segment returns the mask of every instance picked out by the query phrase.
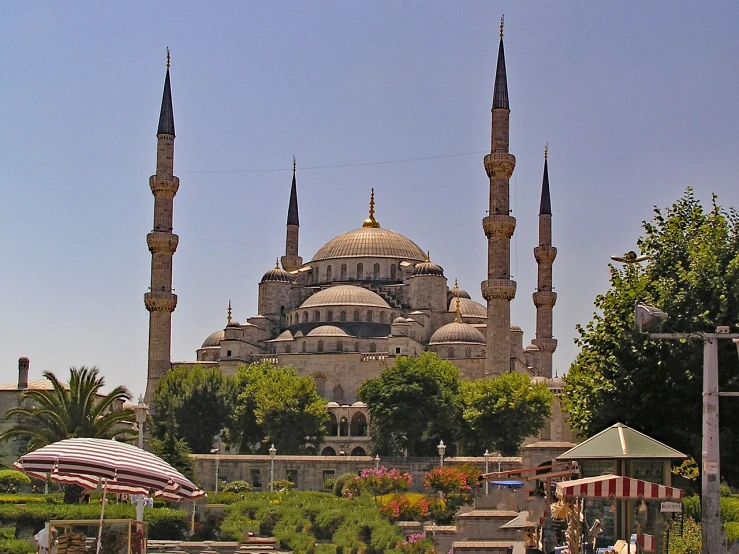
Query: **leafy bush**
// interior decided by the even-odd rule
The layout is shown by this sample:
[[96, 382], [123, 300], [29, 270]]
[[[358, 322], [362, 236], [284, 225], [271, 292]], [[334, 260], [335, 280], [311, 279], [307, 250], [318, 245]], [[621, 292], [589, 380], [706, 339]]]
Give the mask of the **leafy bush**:
[[701, 522], [701, 510], [700, 497], [696, 495], [691, 496], [683, 498], [683, 517], [692, 519], [697, 522]]
[[222, 489], [224, 493], [244, 493], [253, 491], [253, 486], [249, 483], [245, 481], [232, 481], [225, 485]]
[[422, 534], [414, 534], [409, 536], [408, 540], [401, 543], [399, 547], [400, 552], [404, 554], [437, 554], [430, 539], [426, 539]]
[[343, 492], [344, 495], [357, 496], [366, 491], [370, 493], [375, 497], [392, 493], [401, 492], [407, 490], [414, 480], [409, 473], [402, 473], [396, 468], [389, 470], [383, 466], [378, 469], [370, 468], [362, 470], [359, 476], [355, 477], [344, 485]]
[[160, 540], [176, 540], [186, 538], [189, 530], [189, 514], [183, 510], [175, 510], [167, 508], [161, 508], [159, 509], [149, 509], [145, 510], [145, 519], [148, 523], [148, 535], [149, 539]]
[[291, 490], [295, 488], [296, 484], [292, 481], [285, 479], [280, 480], [275, 480], [273, 483], [273, 487], [275, 491], [284, 490]]
[[702, 541], [700, 524], [691, 518], [686, 517], [684, 521], [683, 534], [681, 537], [678, 532], [671, 532], [669, 540], [669, 554], [701, 554], [701, 547]]
[[0, 551], [4, 554], [34, 554], [37, 550], [37, 548], [33, 546], [28, 542], [24, 540], [10, 539], [0, 539]]
[[31, 480], [28, 476], [21, 472], [16, 470], [0, 470], [0, 486], [7, 487], [11, 485], [15, 486], [22, 485], [31, 485]]
[[733, 497], [722, 497], [720, 498], [721, 514], [721, 519], [725, 522], [739, 522], [739, 498]]
[[348, 481], [352, 480], [357, 476], [353, 473], [348, 472], [341, 475], [334, 480], [334, 486], [333, 490], [335, 495], [338, 497], [343, 497], [343, 490], [345, 485]]
[[724, 528], [727, 538], [727, 544], [731, 545], [735, 541], [739, 540], [739, 522], [732, 521], [725, 523]]
[[20, 494], [4, 494], [0, 496], [0, 504], [16, 504], [39, 503], [47, 503], [47, 498], [43, 496], [38, 495]]
[[406, 494], [404, 495], [394, 495], [380, 500], [380, 512], [393, 521], [423, 521], [428, 518], [430, 502], [428, 498], [423, 495], [417, 494]]

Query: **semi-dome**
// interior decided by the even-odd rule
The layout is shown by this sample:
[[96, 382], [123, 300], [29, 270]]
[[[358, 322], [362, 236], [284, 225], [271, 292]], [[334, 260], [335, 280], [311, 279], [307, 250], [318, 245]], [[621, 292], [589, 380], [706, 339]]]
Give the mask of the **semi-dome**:
[[279, 263], [276, 263], [275, 267], [266, 272], [263, 276], [260, 282], [291, 282], [292, 280], [291, 276], [288, 272], [283, 269], [279, 268]]
[[[468, 298], [459, 297], [459, 301], [460, 313], [462, 317], [487, 318], [487, 308], [481, 304]], [[451, 299], [449, 306], [449, 311], [455, 311], [457, 298], [455, 297]]]
[[242, 325], [238, 322], [234, 320], [228, 322], [226, 327], [229, 328], [240, 328], [241, 326]]
[[204, 348], [215, 347], [220, 346], [220, 341], [224, 339], [225, 334], [223, 328], [213, 333], [205, 339], [205, 340], [200, 348]]
[[308, 337], [323, 336], [348, 336], [346, 332], [340, 328], [336, 326], [330, 325], [322, 325], [311, 330], [307, 335]]
[[377, 294], [369, 290], [358, 286], [348, 285], [340, 285], [327, 288], [314, 294], [304, 301], [299, 309], [320, 307], [327, 306], [363, 306], [390, 309], [389, 304], [381, 297]]
[[415, 265], [412, 276], [421, 276], [419, 275], [428, 276], [444, 276], [443, 269], [442, 267], [430, 261], [429, 255], [427, 254], [425, 261]]
[[452, 343], [462, 343], [485, 344], [485, 337], [481, 332], [471, 325], [456, 321], [445, 325], [438, 329], [432, 336], [428, 345]]
[[362, 227], [335, 237], [318, 250], [312, 260], [313, 262], [340, 258], [390, 258], [423, 262], [426, 257], [423, 251], [412, 241], [406, 237], [388, 229], [376, 227]]
[[406, 319], [401, 316], [395, 318], [392, 323], [395, 324], [404, 324], [408, 321]]

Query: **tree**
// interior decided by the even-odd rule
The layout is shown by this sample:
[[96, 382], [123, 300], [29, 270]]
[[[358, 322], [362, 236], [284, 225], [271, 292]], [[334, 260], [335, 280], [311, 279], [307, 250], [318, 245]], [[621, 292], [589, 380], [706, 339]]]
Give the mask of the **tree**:
[[175, 417], [175, 410], [169, 410], [166, 424], [162, 439], [151, 439], [152, 452], [161, 458], [185, 476], [191, 480], [194, 476], [194, 470], [192, 461], [189, 456], [191, 451], [187, 443], [184, 439], [178, 437], [178, 426]]
[[325, 438], [328, 416], [325, 400], [317, 392], [315, 382], [310, 376], [299, 376], [294, 367], [276, 367], [267, 361], [262, 363], [239, 367], [234, 378], [234, 408], [228, 426], [228, 438], [242, 452], [264, 452], [273, 443], [280, 454], [300, 454], [305, 452], [306, 442], [319, 443]]
[[409, 456], [436, 456], [438, 442], [442, 440], [452, 447], [459, 435], [461, 408], [459, 396], [460, 386], [459, 371], [454, 365], [429, 352], [425, 352], [417, 358], [403, 357], [397, 358], [395, 365], [382, 371], [379, 377], [367, 381], [359, 388], [358, 398], [367, 404], [371, 417], [373, 450], [381, 455], [399, 455], [406, 449]]
[[197, 365], [193, 367], [178, 366], [169, 371], [159, 382], [154, 394], [155, 409], [153, 415], [155, 439], [163, 440], [174, 431], [169, 420], [172, 412], [176, 423], [177, 439], [182, 438], [194, 453], [209, 453], [213, 445], [213, 438], [224, 429], [229, 415], [231, 397], [228, 380], [223, 377], [220, 368], [207, 368]]
[[[658, 306], [670, 315], [663, 328], [670, 332], [714, 332], [717, 325], [728, 325], [736, 332], [739, 321], [739, 218], [734, 210], [723, 210], [713, 197], [711, 209], [706, 211], [689, 188], [682, 197], [666, 210], [655, 208], [653, 220], [643, 222], [644, 234], [636, 243], [642, 252], [650, 257], [648, 265], [628, 264], [622, 267], [611, 266], [610, 290], [595, 298], [596, 313], [586, 327], [578, 326], [580, 351], [565, 379], [566, 386], [564, 407], [572, 427], [582, 435], [589, 436], [616, 422], [623, 422], [699, 459], [701, 455], [702, 380], [703, 352], [699, 342], [668, 340], [650, 340], [635, 329], [634, 304], [639, 301]], [[739, 415], [739, 402], [728, 399], [721, 401], [721, 427], [722, 475], [730, 480], [738, 478], [739, 437], [729, 424]], [[729, 341], [719, 341], [719, 381], [721, 390], [737, 390], [738, 368], [736, 347]]]
[[497, 450], [504, 456], [515, 456], [519, 454], [521, 444], [526, 437], [537, 434], [546, 423], [551, 414], [552, 395], [544, 382], [533, 383], [527, 375], [510, 371], [494, 378], [471, 381], [462, 381], [461, 395], [463, 426], [463, 441], [467, 452], [479, 454], [487, 448], [492, 451]]
[[102, 393], [105, 382], [97, 367], [88, 368], [84, 366], [78, 369], [71, 367], [69, 380], [66, 386], [51, 372], [46, 371], [42, 374], [50, 383], [52, 389], [28, 389], [21, 394], [21, 406], [9, 409], [5, 415], [6, 419], [16, 418], [18, 423], [0, 435], [0, 440], [5, 441], [18, 437], [27, 439], [27, 448], [31, 451], [67, 438], [84, 437], [109, 439], [116, 438], [125, 440], [134, 436], [133, 424], [135, 416], [133, 411], [120, 409], [124, 401], [131, 401], [131, 393], [124, 386], [118, 386], [106, 395]]

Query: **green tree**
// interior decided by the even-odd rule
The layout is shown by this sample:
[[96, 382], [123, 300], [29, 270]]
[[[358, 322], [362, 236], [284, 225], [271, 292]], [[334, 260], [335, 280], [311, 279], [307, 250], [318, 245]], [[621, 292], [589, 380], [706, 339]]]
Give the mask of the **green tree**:
[[378, 378], [370, 379], [361, 385], [358, 395], [359, 399], [366, 403], [371, 415], [373, 450], [381, 455], [400, 455], [405, 448], [409, 456], [437, 456], [437, 445], [441, 439], [451, 447], [459, 436], [461, 413], [459, 371], [454, 365], [427, 351], [417, 358], [403, 357], [397, 358], [395, 365], [382, 371]]
[[262, 363], [239, 367], [234, 378], [234, 408], [228, 426], [228, 438], [242, 452], [264, 452], [272, 443], [281, 454], [304, 454], [306, 442], [320, 443], [325, 437], [328, 414], [325, 400], [317, 392], [314, 380], [308, 376], [299, 376], [294, 367], [276, 367], [267, 361]]
[[194, 470], [192, 461], [189, 456], [191, 451], [186, 441], [178, 436], [178, 426], [175, 417], [175, 410], [169, 410], [166, 425], [162, 426], [164, 430], [161, 440], [155, 438], [151, 440], [152, 452], [168, 463], [189, 479], [193, 479], [194, 475]]
[[519, 454], [521, 444], [526, 437], [537, 434], [546, 423], [551, 413], [552, 395], [544, 382], [533, 383], [529, 376], [515, 372], [510, 372], [491, 379], [482, 379], [474, 381], [462, 381], [461, 394], [463, 425], [463, 443], [467, 452], [481, 454], [486, 448], [492, 451], [497, 450], [505, 456], [515, 456]]
[[178, 438], [184, 439], [191, 450], [196, 453], [209, 453], [213, 445], [213, 438], [224, 429], [229, 415], [231, 394], [229, 381], [223, 377], [220, 368], [207, 368], [197, 365], [193, 367], [178, 366], [169, 371], [159, 382], [154, 394], [155, 409], [153, 415], [155, 438], [162, 440], [173, 431], [170, 421], [170, 414], [174, 413]]
[[[682, 197], [666, 210], [655, 208], [653, 220], [643, 222], [644, 234], [636, 243], [643, 253], [651, 257], [646, 265], [611, 266], [611, 285], [609, 290], [595, 298], [596, 313], [586, 327], [578, 326], [580, 351], [565, 379], [566, 386], [564, 407], [572, 427], [582, 435], [589, 436], [616, 422], [623, 422], [699, 459], [701, 452], [702, 382], [703, 350], [700, 341], [650, 340], [635, 329], [634, 304], [639, 301], [658, 306], [670, 315], [663, 328], [670, 332], [714, 332], [717, 325], [728, 325], [736, 333], [739, 322], [739, 218], [733, 209], [723, 210], [713, 196], [711, 210], [705, 210], [689, 188]], [[739, 402], [721, 400], [722, 474], [731, 481], [738, 477], [739, 436], [730, 426], [739, 414]], [[729, 341], [719, 341], [719, 380], [721, 390], [737, 390], [738, 365], [736, 347]]]

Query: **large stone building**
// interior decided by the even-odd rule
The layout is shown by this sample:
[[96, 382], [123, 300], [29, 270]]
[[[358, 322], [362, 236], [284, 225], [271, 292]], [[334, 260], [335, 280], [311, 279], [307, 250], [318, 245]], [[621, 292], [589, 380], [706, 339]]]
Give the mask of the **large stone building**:
[[[552, 355], [558, 343], [552, 336], [552, 311], [557, 297], [552, 287], [552, 266], [557, 251], [552, 245], [552, 220], [547, 162], [545, 154], [539, 221], [539, 244], [533, 249], [538, 266], [537, 290], [532, 297], [536, 310], [536, 337], [525, 347], [522, 329], [510, 323], [510, 303], [516, 295], [516, 284], [510, 276], [510, 244], [517, 220], [510, 215], [509, 182], [516, 161], [509, 151], [509, 108], [502, 25], [492, 106], [491, 150], [484, 158], [484, 167], [489, 180], [489, 209], [481, 224], [488, 242], [488, 270], [480, 289], [487, 306], [475, 301], [455, 283], [451, 286], [442, 267], [431, 260], [427, 251], [403, 235], [382, 226], [376, 216], [374, 190], [370, 194], [368, 217], [359, 227], [333, 238], [304, 262], [299, 247], [299, 217], [295, 163], [288, 205], [285, 253], [272, 269], [266, 271], [258, 286], [258, 314], [241, 324], [231, 318], [230, 305], [226, 327], [211, 333], [197, 350], [197, 363], [220, 366], [225, 374], [234, 374], [238, 365], [267, 360], [279, 366], [294, 366], [300, 373], [314, 377], [319, 393], [328, 400], [331, 422], [330, 436], [323, 445], [313, 445], [319, 454], [368, 454], [368, 413], [356, 394], [363, 381], [376, 376], [398, 356], [415, 356], [429, 350], [457, 365], [463, 378], [480, 379], [515, 370], [546, 381], [557, 394], [562, 390], [561, 380], [552, 378]], [[159, 125], [156, 174], [149, 179], [154, 199], [154, 228], [146, 237], [152, 256], [150, 291], [144, 297], [150, 318], [148, 378], [146, 396], [150, 402], [157, 382], [170, 368], [171, 318], [178, 298], [172, 292], [172, 258], [179, 240], [172, 232], [173, 199], [180, 182], [173, 174], [175, 131], [168, 61]], [[556, 401], [552, 422], [538, 438], [557, 441], [571, 440]]]

